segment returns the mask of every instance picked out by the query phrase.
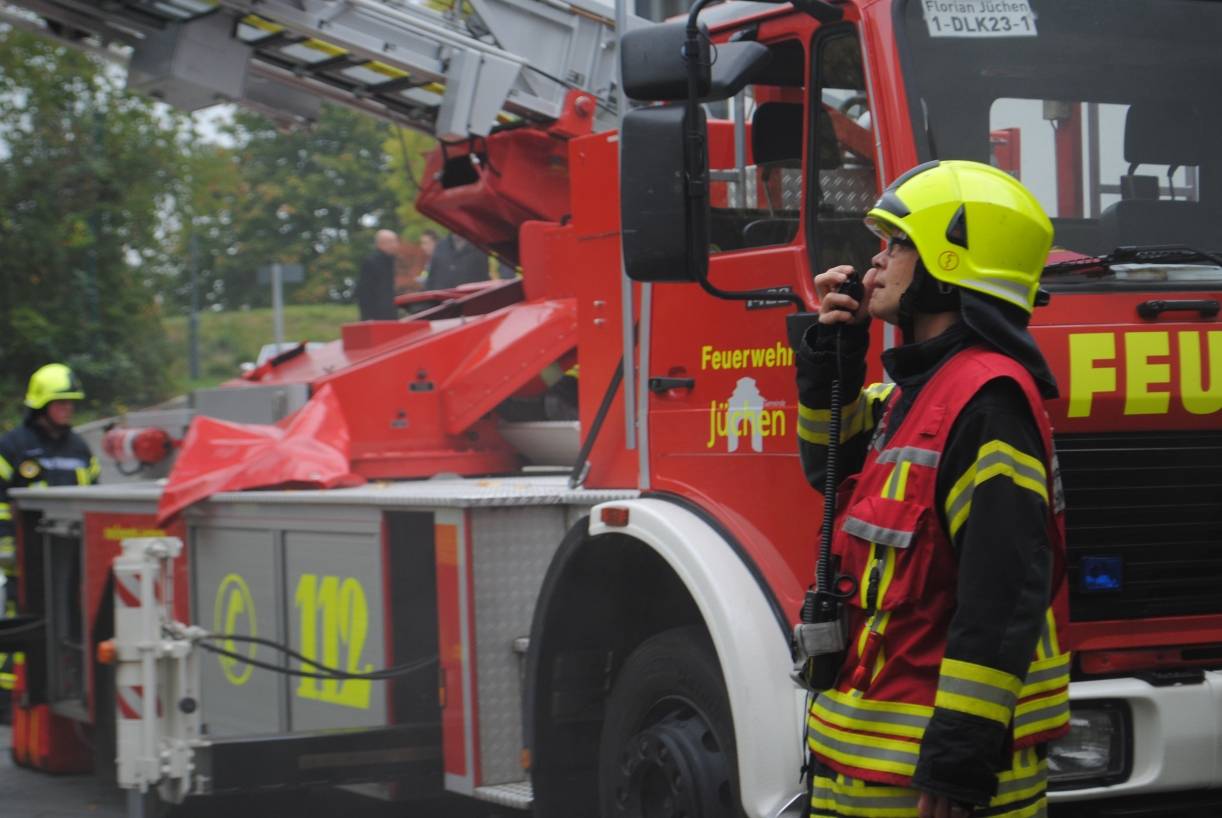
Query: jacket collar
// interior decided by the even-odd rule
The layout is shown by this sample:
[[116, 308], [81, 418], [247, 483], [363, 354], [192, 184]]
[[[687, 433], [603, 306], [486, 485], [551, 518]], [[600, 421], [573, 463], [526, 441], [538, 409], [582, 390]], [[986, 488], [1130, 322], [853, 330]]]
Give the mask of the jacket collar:
[[946, 360], [976, 340], [975, 334], [964, 322], [957, 322], [936, 337], [921, 342], [905, 344], [885, 351], [882, 358], [885, 369], [901, 389], [909, 391], [924, 384]]

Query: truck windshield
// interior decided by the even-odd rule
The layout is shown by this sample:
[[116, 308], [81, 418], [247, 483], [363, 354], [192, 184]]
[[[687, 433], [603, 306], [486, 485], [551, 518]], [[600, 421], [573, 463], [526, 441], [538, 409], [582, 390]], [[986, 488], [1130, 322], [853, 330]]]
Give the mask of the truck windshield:
[[[1057, 250], [1097, 256], [1127, 245], [1180, 245], [1211, 252], [1222, 250], [1222, 74], [1222, 3], [1199, 0], [897, 0], [896, 21], [915, 133], [922, 159], [962, 158], [991, 163], [1015, 175], [1036, 194], [1054, 221]], [[1152, 285], [1214, 287], [1222, 280], [1222, 267], [1198, 263], [1183, 277], [1163, 266], [1149, 277], [1137, 270], [1091, 277], [1103, 285], [1131, 286], [1136, 279]], [[1064, 272], [1065, 277], [1081, 283], [1080, 272]]]

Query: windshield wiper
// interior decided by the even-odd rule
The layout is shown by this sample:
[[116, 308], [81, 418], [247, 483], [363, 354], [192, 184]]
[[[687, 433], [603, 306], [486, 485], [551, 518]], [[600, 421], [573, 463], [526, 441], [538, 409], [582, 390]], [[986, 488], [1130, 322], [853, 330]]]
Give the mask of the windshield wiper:
[[1048, 265], [1044, 269], [1045, 274], [1074, 273], [1086, 273], [1097, 270], [1101, 274], [1117, 265], [1130, 264], [1145, 264], [1149, 265], [1170, 264], [1190, 264], [1203, 262], [1222, 267], [1222, 256], [1210, 252], [1198, 250], [1182, 245], [1148, 245], [1144, 246], [1121, 246], [1104, 255], [1069, 260]]

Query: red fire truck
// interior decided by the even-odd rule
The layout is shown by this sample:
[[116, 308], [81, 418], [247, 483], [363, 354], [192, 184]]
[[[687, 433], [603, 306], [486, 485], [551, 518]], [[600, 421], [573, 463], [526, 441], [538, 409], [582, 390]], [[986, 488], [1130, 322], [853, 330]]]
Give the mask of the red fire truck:
[[[1062, 397], [1050, 402], [1068, 507], [1073, 729], [1050, 750], [1054, 811], [1076, 815], [1214, 815], [1222, 772], [1222, 556], [1222, 334], [1218, 218], [1222, 213], [1218, 32], [1222, 5], [1189, 0], [799, 0], [791, 4], [725, 3], [700, 13], [711, 64], [697, 122], [680, 102], [653, 113], [645, 142], [613, 127], [615, 30], [608, 9], [589, 4], [471, 1], [467, 18], [371, 0], [108, 4], [103, 10], [51, 0], [24, 4], [76, 33], [129, 42], [144, 86], [187, 97], [212, 81], [173, 59], [205, 42], [246, 61], [246, 85], [228, 95], [297, 114], [320, 95], [444, 136], [418, 204], [422, 211], [521, 266], [520, 280], [434, 296], [434, 307], [399, 321], [346, 325], [341, 342], [282, 355], [246, 379], [194, 398], [196, 415], [246, 422], [295, 414], [276, 440], [307, 438], [305, 412], [346, 441], [348, 470], [370, 482], [349, 488], [214, 492], [160, 527], [156, 510], [176, 481], [20, 491], [24, 612], [45, 622], [40, 642], [27, 637], [26, 714], [91, 724], [99, 747], [112, 747], [116, 722], [138, 717], [191, 760], [136, 769], [119, 751], [125, 786], [182, 794], [326, 783], [363, 786], [388, 798], [454, 792], [545, 815], [800, 815], [803, 693], [790, 682], [790, 632], [812, 575], [821, 504], [797, 465], [793, 355], [785, 324], [796, 300], [813, 307], [812, 272], [843, 262], [865, 269], [877, 244], [860, 222], [881, 186], [918, 162], [940, 157], [991, 161], [1020, 177], [1050, 212], [1058, 237], [1032, 327], [1059, 379]], [[95, 655], [125, 597], [110, 568], [121, 541], [165, 533], [186, 545], [156, 605], [209, 633], [186, 641], [225, 652], [201, 654], [196, 732], [185, 742], [154, 703], [114, 697], [114, 677]], [[671, 29], [628, 18], [618, 28], [637, 100], [680, 101], [687, 95], [686, 68]], [[545, 404], [549, 381], [579, 364], [579, 421], [505, 419], [506, 401]], [[695, 171], [686, 124], [707, 141], [708, 209], [693, 207], [687, 182]], [[297, 450], [271, 443], [258, 456], [287, 473]], [[44, 757], [70, 752], [67, 732], [43, 731]], [[326, 666], [345, 676], [293, 677], [287, 672]], [[876, 350], [898, 340], [878, 326]]]

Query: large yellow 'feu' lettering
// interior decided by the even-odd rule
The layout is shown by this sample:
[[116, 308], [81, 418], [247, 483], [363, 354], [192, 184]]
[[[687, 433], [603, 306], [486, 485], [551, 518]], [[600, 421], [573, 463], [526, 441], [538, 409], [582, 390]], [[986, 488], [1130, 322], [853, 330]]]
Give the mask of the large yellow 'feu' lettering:
[[[1122, 333], [1124, 370], [1124, 414], [1129, 416], [1168, 414], [1174, 393], [1186, 412], [1196, 415], [1212, 415], [1222, 412], [1222, 331], [1177, 331], [1174, 345], [1169, 331], [1139, 331]], [[1116, 333], [1073, 333], [1069, 337], [1070, 391], [1067, 415], [1071, 418], [1091, 416], [1094, 395], [1116, 392], [1119, 366]]]
[[1169, 411], [1170, 392], [1151, 391], [1150, 387], [1154, 385], [1170, 385], [1171, 363], [1152, 363], [1150, 359], [1156, 357], [1167, 357], [1170, 353], [1168, 332], [1151, 331], [1126, 333], [1125, 339], [1126, 387], [1124, 415], [1154, 415], [1165, 414]]
[[1074, 333], [1069, 335], [1070, 381], [1070, 393], [1067, 417], [1086, 417], [1090, 416], [1093, 394], [1116, 391], [1116, 374], [1114, 366], [1096, 366], [1097, 362], [1114, 359], [1116, 354], [1115, 337], [1113, 333]]
[[1213, 414], [1222, 411], [1222, 331], [1211, 331], [1207, 333], [1208, 381], [1201, 357], [1200, 333], [1196, 331], [1179, 332], [1179, 351], [1181, 398], [1186, 411], [1192, 414], [1201, 415]]

